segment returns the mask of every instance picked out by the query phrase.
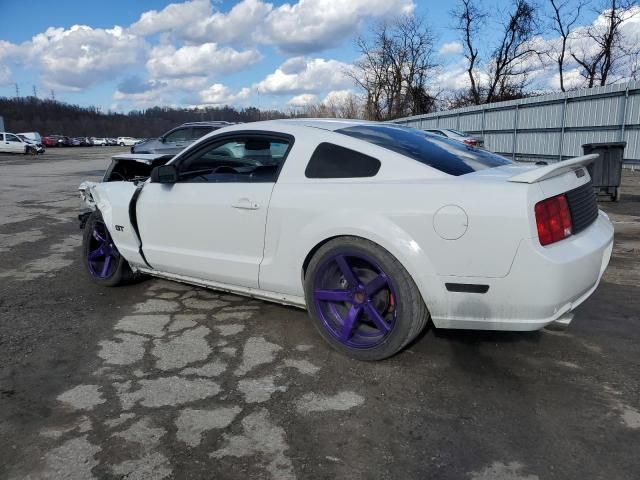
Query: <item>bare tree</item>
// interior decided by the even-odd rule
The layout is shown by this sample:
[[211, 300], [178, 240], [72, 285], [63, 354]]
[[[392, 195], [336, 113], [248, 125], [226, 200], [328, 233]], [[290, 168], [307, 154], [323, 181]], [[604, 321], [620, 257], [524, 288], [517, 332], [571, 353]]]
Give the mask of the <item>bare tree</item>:
[[513, 7], [502, 26], [499, 43], [494, 50], [492, 55], [489, 72], [489, 84], [487, 88], [486, 103], [519, 97], [526, 83], [526, 77], [532, 66], [528, 65], [528, 61], [538, 53], [530, 43], [536, 33], [535, 6], [527, 0], [514, 0]]
[[637, 6], [637, 0], [607, 0], [601, 7], [599, 11], [605, 22], [599, 22], [586, 29], [583, 35], [583, 40], [580, 51], [570, 53], [581, 68], [581, 75], [586, 79], [589, 89], [597, 84], [603, 86], [611, 82], [612, 76], [616, 75], [616, 69], [628, 55], [622, 44], [621, 25], [638, 11], [632, 7]]
[[587, 0], [582, 0], [575, 4], [569, 0], [549, 0], [552, 10], [550, 29], [560, 36], [560, 44], [559, 49], [553, 51], [551, 54], [558, 67], [560, 87], [561, 91], [566, 91], [564, 80], [564, 71], [565, 59], [567, 55], [567, 46], [570, 38], [573, 32], [573, 28], [576, 24], [580, 16], [582, 9], [588, 4]]
[[356, 46], [361, 54], [361, 59], [355, 63], [354, 69], [346, 72], [365, 93], [365, 117], [375, 120], [386, 120], [409, 114], [427, 113], [433, 107], [435, 100], [428, 90], [429, 79], [437, 66], [433, 60], [435, 39], [429, 28], [422, 19], [410, 16], [401, 17], [390, 23], [383, 23], [376, 26], [371, 40], [360, 36], [356, 41]]
[[480, 29], [486, 18], [486, 13], [476, 4], [475, 0], [461, 0], [458, 8], [450, 12], [457, 22], [456, 29], [462, 34], [464, 55], [467, 60], [467, 74], [469, 78], [470, 84], [469, 94], [473, 104], [477, 105], [481, 104], [480, 82], [477, 78], [477, 73], [476, 71], [479, 53], [477, 46], [475, 45], [476, 37], [479, 33]]
[[296, 116], [315, 118], [336, 118], [355, 119], [364, 118], [365, 112], [363, 101], [359, 96], [352, 93], [343, 97], [333, 98], [320, 103], [306, 105], [301, 112], [297, 112]]
[[536, 51], [533, 40], [537, 32], [536, 15], [536, 6], [529, 0], [513, 0], [512, 7], [497, 30], [497, 43], [492, 47], [481, 48], [484, 24], [488, 16], [480, 7], [479, 0], [459, 0], [458, 8], [452, 12], [456, 22], [455, 27], [460, 33], [467, 65], [466, 73], [470, 84], [468, 91], [460, 91], [447, 101], [458, 106], [487, 103], [524, 97], [524, 89], [527, 83], [527, 74], [536, 67], [531, 60], [543, 53]]

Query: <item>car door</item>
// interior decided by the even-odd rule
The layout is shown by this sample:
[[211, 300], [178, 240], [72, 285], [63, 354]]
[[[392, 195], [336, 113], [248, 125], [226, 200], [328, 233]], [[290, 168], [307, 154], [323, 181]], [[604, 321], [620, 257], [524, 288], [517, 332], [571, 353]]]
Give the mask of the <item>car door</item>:
[[149, 264], [156, 270], [244, 287], [258, 288], [258, 276], [260, 263], [263, 257], [264, 238], [269, 200], [281, 166], [293, 142], [293, 138], [267, 133], [235, 133], [214, 137], [174, 162], [179, 175], [177, 183], [167, 184], [149, 182], [143, 188], [136, 207], [136, 211], [143, 252]]
[[13, 153], [24, 153], [26, 148], [25, 143], [20, 140], [15, 134], [5, 133], [5, 142], [4, 142], [6, 150], [5, 151]]
[[192, 142], [192, 127], [185, 127], [173, 130], [164, 137], [156, 149], [157, 153], [162, 154], [177, 154]]

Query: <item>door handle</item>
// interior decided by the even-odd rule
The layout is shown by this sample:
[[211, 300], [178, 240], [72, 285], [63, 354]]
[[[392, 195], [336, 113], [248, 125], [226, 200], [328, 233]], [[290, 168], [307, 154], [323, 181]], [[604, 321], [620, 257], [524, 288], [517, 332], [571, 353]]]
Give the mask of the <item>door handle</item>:
[[232, 207], [237, 209], [252, 210], [256, 210], [260, 208], [260, 204], [247, 198], [241, 198], [232, 204]]

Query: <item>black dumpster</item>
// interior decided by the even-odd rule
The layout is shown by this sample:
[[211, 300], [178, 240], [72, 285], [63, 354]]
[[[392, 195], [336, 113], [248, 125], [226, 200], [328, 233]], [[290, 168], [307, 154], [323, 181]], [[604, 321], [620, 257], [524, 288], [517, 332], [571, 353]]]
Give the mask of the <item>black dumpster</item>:
[[609, 196], [614, 201], [620, 200], [620, 189], [622, 166], [626, 142], [611, 142], [609, 143], [592, 143], [583, 145], [583, 154], [589, 154], [596, 153], [600, 155], [595, 161], [588, 166], [588, 170], [591, 177], [596, 194]]

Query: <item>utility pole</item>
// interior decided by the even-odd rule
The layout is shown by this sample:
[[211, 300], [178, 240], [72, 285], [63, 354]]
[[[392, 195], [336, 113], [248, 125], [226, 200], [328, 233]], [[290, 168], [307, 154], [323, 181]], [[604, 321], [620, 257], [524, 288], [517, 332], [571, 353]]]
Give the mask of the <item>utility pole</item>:
[[37, 89], [35, 85], [32, 85], [32, 87], [33, 97], [37, 98]]
[[16, 98], [20, 98], [20, 92], [18, 83], [17, 82], [13, 85], [15, 85]]

